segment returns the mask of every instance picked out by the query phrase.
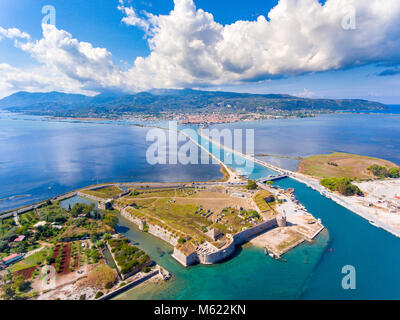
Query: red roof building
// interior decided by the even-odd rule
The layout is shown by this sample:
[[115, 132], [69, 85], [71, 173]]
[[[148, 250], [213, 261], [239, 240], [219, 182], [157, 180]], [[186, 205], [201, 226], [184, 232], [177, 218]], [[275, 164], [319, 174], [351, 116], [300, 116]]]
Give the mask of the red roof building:
[[22, 235], [18, 237], [13, 241], [16, 242], [20, 242], [24, 241], [25, 238], [26, 237]]
[[13, 254], [5, 258], [3, 258], [3, 260], [4, 264], [8, 265], [18, 261], [22, 259], [23, 257], [23, 255], [15, 253], [16, 254]]

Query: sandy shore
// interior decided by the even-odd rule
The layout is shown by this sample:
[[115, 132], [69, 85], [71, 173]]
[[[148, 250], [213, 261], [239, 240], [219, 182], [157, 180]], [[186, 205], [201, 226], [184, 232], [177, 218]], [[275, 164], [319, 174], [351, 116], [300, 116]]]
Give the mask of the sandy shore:
[[365, 197], [352, 196], [350, 197], [340, 195], [331, 191], [320, 185], [318, 180], [313, 178], [307, 177], [301, 174], [294, 174], [291, 177], [307, 185], [338, 204], [367, 220], [372, 224], [400, 238], [400, 208], [391, 213], [389, 207], [388, 209], [387, 201], [394, 203], [396, 194], [400, 195], [400, 179], [392, 179], [383, 181], [379, 180], [358, 183], [354, 183], [365, 193]]

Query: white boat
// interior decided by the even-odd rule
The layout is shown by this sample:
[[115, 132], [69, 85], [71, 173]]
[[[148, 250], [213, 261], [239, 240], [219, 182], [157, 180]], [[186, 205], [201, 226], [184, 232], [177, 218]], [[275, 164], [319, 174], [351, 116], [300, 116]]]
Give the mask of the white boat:
[[375, 221], [371, 220], [370, 219], [369, 223], [374, 226], [378, 228], [380, 228], [379, 225], [377, 225]]

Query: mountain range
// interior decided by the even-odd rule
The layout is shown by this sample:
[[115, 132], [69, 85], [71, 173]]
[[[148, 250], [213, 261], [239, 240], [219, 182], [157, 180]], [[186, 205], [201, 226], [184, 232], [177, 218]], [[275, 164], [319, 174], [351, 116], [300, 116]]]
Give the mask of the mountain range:
[[70, 94], [58, 92], [39, 93], [19, 92], [13, 94], [0, 100], [0, 108], [13, 112], [20, 112], [30, 114], [58, 116], [115, 115], [134, 113], [145, 113], [156, 114], [162, 112], [250, 112], [292, 111], [335, 111], [342, 110], [349, 111], [372, 110], [384, 110], [388, 107], [378, 102], [356, 99], [318, 99], [304, 98], [283, 94], [258, 94], [212, 91], [203, 91], [188, 89], [177, 90], [171, 89], [159, 89], [130, 95], [106, 93], [92, 97], [79, 94]]

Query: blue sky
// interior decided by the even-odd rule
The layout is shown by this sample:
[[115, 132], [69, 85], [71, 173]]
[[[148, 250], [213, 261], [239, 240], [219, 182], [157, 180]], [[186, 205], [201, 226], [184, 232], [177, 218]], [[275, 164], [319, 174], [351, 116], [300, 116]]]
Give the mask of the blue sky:
[[[21, 0], [13, 2], [0, 0], [0, 71], [4, 76], [0, 83], [0, 97], [19, 90], [38, 91], [54, 90], [92, 94], [104, 91], [136, 92], [157, 87], [184, 87], [262, 93], [287, 93], [310, 97], [349, 98], [362, 98], [392, 104], [400, 103], [400, 73], [399, 69], [400, 55], [398, 50], [400, 10], [395, 0], [387, 0], [382, 12], [376, 12], [375, 0], [370, 0], [371, 6], [360, 0], [349, 0], [356, 10], [357, 26], [355, 30], [340, 30], [341, 16], [347, 12], [328, 4], [314, 0], [233, 1], [223, 0], [195, 0], [193, 5], [191, 0], [167, 0], [101, 1]], [[51, 4], [56, 8], [56, 27], [43, 29], [41, 7]], [[11, 31], [12, 28], [30, 35], [29, 39]], [[387, 76], [379, 76], [384, 70]], [[274, 13], [267, 17], [272, 8]], [[267, 19], [259, 19], [260, 14]]]

